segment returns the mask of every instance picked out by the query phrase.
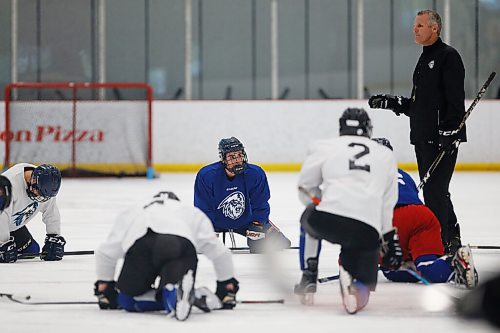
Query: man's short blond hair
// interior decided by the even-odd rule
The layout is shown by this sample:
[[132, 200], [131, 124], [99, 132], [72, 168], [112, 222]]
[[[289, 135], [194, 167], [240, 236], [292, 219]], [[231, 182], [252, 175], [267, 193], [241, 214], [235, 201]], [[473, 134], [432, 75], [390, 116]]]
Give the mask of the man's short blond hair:
[[437, 35], [440, 36], [440, 34], [442, 26], [442, 21], [440, 16], [436, 11], [432, 10], [422, 10], [418, 12], [417, 15], [421, 15], [428, 14], [428, 25], [431, 26], [435, 24], [438, 26]]

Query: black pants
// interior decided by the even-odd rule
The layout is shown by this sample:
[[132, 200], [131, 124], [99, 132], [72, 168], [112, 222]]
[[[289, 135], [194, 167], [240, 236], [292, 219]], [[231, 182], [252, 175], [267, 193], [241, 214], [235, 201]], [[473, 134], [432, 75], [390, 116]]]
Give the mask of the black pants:
[[14, 237], [14, 241], [16, 245], [18, 253], [25, 253], [23, 252], [32, 253], [38, 253], [40, 249], [39, 244], [36, 242], [26, 226], [24, 226], [14, 231], [10, 232], [10, 236]]
[[[445, 248], [450, 241], [455, 237], [460, 237], [457, 222], [457, 218], [455, 214], [449, 191], [449, 186], [454, 170], [457, 158], [458, 152], [456, 149], [452, 154], [446, 153], [434, 171], [428, 179], [427, 183], [423, 186], [423, 194], [426, 205], [431, 209], [438, 219], [441, 225], [441, 237]], [[439, 147], [435, 144], [424, 142], [415, 143], [415, 150], [420, 178], [422, 180], [431, 165], [439, 153]]]
[[161, 277], [157, 290], [157, 299], [160, 300], [161, 290], [168, 283], [175, 284], [179, 282], [188, 270], [192, 270], [195, 278], [198, 261], [196, 251], [192, 243], [187, 239], [176, 235], [164, 234], [157, 234], [149, 229], [147, 234], [136, 241], [126, 254], [121, 272], [117, 282], [117, 287], [123, 292], [131, 296], [137, 296], [142, 294], [151, 289], [157, 277]]
[[316, 210], [314, 209], [311, 213], [310, 208], [303, 215], [301, 222], [303, 228], [314, 238], [327, 240], [328, 242], [341, 245], [340, 260], [343, 267], [347, 271], [357, 280], [369, 286], [371, 290], [374, 290], [377, 282], [378, 264], [379, 248], [379, 235], [376, 229], [369, 225], [363, 222], [349, 218]]

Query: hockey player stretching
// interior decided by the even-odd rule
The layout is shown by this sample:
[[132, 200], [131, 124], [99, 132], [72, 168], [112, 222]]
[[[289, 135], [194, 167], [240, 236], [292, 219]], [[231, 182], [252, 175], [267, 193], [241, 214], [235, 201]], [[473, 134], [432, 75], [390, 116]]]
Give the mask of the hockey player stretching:
[[350, 108], [344, 111], [340, 119], [340, 137], [315, 142], [310, 150], [302, 167], [298, 183], [301, 200], [307, 207], [301, 218], [300, 262], [303, 273], [301, 281], [295, 288], [295, 293], [301, 296], [303, 303], [312, 303], [312, 294], [316, 292], [320, 240], [324, 239], [332, 243], [341, 244], [340, 261], [340, 286], [344, 307], [348, 313], [353, 314], [368, 304], [370, 292], [376, 288], [380, 242], [382, 238], [383, 261], [386, 266], [398, 268], [401, 261], [401, 252], [396, 233], [392, 226], [393, 208], [397, 200], [397, 165], [392, 152], [370, 139], [372, 131], [371, 120], [363, 109]]
[[5, 252], [4, 258], [0, 258], [0, 262], [15, 262], [18, 254], [31, 254], [38, 255], [40, 247], [25, 225], [40, 212], [42, 213], [42, 220], [46, 227], [46, 234], [45, 243], [40, 254], [40, 258], [45, 261], [57, 261], [63, 258], [66, 241], [61, 235], [61, 219], [56, 202], [56, 198], [61, 184], [61, 173], [55, 166], [45, 164], [38, 166], [26, 163], [20, 163], [15, 165], [2, 174], [12, 182], [12, 203], [0, 216], [0, 250]]
[[290, 247], [290, 241], [269, 221], [270, 207], [268, 201], [270, 197], [270, 192], [265, 172], [259, 166], [248, 163], [247, 156], [242, 143], [235, 137], [219, 140], [219, 152], [220, 162], [216, 162], [204, 167], [198, 172], [194, 186], [194, 205], [202, 210], [210, 218], [216, 232], [234, 232], [247, 237], [247, 242], [251, 253], [260, 253], [268, 249], [282, 249]]
[[[458, 286], [464, 286], [470, 289], [476, 287], [478, 279], [474, 265], [471, 251], [469, 246], [461, 246], [454, 255], [443, 256], [444, 250], [441, 240], [441, 228], [438, 220], [431, 210], [419, 199], [417, 187], [411, 176], [399, 168], [398, 189], [398, 201], [394, 210], [393, 225], [397, 228], [403, 255], [404, 264], [401, 270], [392, 270], [382, 267], [382, 272], [389, 280], [397, 282], [419, 282], [416, 278], [406, 271], [406, 267], [412, 269], [431, 283], [440, 283], [452, 281]], [[393, 150], [389, 140], [382, 138], [372, 139]]]
[[[119, 215], [113, 228], [106, 241], [96, 250], [96, 265], [97, 279], [94, 290], [100, 309], [114, 309], [121, 308], [131, 312], [164, 311], [168, 314], [174, 314], [177, 320], [185, 321], [189, 316], [193, 305], [206, 312], [216, 308], [232, 309], [236, 304], [236, 294], [239, 288], [238, 282], [234, 277], [234, 271], [231, 253], [217, 240], [210, 222], [203, 212], [195, 207], [181, 204], [173, 192], [161, 192], [148, 203], [128, 210]], [[212, 260], [217, 278], [216, 296], [205, 287], [194, 289], [198, 262], [197, 253], [202, 253]], [[115, 283], [115, 270], [120, 259], [124, 259], [118, 279]]]

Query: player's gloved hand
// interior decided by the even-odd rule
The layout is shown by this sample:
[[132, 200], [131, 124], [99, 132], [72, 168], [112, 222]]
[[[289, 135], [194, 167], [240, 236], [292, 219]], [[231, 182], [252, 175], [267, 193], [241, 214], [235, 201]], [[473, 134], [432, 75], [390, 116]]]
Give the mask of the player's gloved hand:
[[62, 259], [64, 255], [64, 247], [66, 243], [65, 239], [61, 236], [56, 234], [47, 234], [45, 240], [45, 244], [42, 249], [42, 251], [40, 255], [40, 259], [46, 261], [58, 261]]
[[10, 236], [9, 240], [1, 245], [0, 248], [0, 263], [13, 263], [17, 261], [17, 251], [16, 244], [14, 241], [14, 237]]
[[392, 110], [395, 114], [399, 116], [403, 111], [403, 105], [408, 99], [404, 97], [400, 96], [396, 96], [388, 94], [378, 94], [370, 97], [368, 103], [371, 108], [377, 109], [387, 109]]
[[393, 229], [388, 232], [384, 234], [381, 240], [380, 249], [380, 253], [382, 260], [382, 266], [389, 269], [393, 270], [397, 270], [401, 266], [403, 254], [399, 241], [399, 237], [397, 233], [396, 234], [396, 229]]
[[236, 294], [239, 289], [239, 282], [234, 278], [224, 281], [217, 281], [216, 296], [221, 300], [222, 304], [222, 309], [233, 309], [236, 305]]
[[262, 239], [266, 237], [266, 232], [263, 224], [257, 221], [253, 221], [249, 227], [246, 232], [246, 237], [249, 239], [254, 241]]
[[116, 288], [116, 281], [109, 281], [97, 280], [94, 285], [94, 294], [98, 299], [98, 304], [100, 309], [119, 309], [117, 300], [118, 296], [118, 292]]
[[438, 141], [439, 147], [440, 149], [444, 149], [447, 153], [453, 153], [458, 147], [460, 143], [458, 139], [458, 134], [450, 134], [456, 131], [444, 131], [440, 130], [439, 133], [439, 137]]

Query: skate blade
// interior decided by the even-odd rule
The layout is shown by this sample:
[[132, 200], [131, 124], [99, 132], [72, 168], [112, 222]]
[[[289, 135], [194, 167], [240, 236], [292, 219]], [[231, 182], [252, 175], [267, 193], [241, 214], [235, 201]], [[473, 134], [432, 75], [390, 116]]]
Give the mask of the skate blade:
[[314, 303], [314, 294], [312, 293], [305, 293], [302, 295], [300, 295], [300, 300], [301, 304], [306, 305], [313, 305]]

